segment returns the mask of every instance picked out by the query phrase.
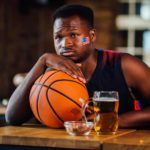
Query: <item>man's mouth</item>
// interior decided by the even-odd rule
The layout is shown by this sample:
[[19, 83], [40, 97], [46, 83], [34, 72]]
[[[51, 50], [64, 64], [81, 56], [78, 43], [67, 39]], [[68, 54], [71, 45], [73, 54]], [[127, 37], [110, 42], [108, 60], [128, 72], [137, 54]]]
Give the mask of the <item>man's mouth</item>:
[[68, 57], [66, 56], [70, 57], [68, 56], [74, 56], [75, 52], [74, 54], [74, 51], [62, 51], [64, 52], [60, 52], [60, 55]]

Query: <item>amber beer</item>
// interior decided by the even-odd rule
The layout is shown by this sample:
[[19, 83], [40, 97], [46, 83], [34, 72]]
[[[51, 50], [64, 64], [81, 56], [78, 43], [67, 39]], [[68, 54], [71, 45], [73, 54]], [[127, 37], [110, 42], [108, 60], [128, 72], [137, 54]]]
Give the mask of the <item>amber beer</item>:
[[94, 125], [95, 123], [94, 127], [97, 134], [97, 135], [102, 134], [115, 134], [118, 128], [118, 111], [119, 103], [119, 99], [114, 98], [110, 97], [101, 97], [93, 99], [94, 107], [95, 116], [94, 119]]

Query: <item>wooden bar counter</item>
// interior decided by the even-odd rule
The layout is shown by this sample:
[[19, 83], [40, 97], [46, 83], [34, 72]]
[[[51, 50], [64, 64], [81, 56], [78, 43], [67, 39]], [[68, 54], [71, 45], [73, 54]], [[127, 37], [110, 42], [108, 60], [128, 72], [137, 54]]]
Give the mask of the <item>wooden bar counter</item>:
[[57, 148], [61, 148], [68, 149], [66, 148], [73, 149], [97, 149], [102, 150], [103, 146], [101, 145], [106, 141], [112, 140], [123, 136], [131, 134], [132, 136], [132, 132], [135, 132], [135, 130], [119, 130], [116, 135], [104, 135], [96, 136], [95, 132], [93, 130], [92, 133], [88, 136], [71, 136], [66, 133], [65, 129], [51, 129], [46, 127], [33, 125], [24, 125], [20, 126], [1, 126], [0, 129], [0, 150], [2, 145], [9, 145], [14, 146], [12, 145], [21, 146], [31, 146], [32, 148], [37, 147]]
[[132, 132], [128, 134], [122, 135], [124, 136], [119, 136], [111, 139], [111, 140], [104, 141], [103, 146], [103, 150], [150, 150], [150, 130], [137, 130], [134, 132]]

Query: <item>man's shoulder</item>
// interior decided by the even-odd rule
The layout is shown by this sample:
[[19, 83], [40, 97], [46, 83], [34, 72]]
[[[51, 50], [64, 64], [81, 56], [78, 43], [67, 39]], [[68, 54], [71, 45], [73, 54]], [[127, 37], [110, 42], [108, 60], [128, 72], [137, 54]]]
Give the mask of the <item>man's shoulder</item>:
[[103, 53], [108, 53], [110, 55], [122, 55], [120, 56], [125, 55], [128, 54], [126, 52], [122, 52], [117, 50], [112, 50], [107, 49], [103, 50], [105, 52]]
[[117, 50], [103, 49], [99, 48], [101, 49], [96, 49], [98, 53], [103, 53], [109, 55], [129, 55], [125, 52], [122, 52]]
[[103, 57], [110, 60], [117, 59], [121, 59], [123, 57], [129, 55], [126, 53], [114, 50], [103, 50]]

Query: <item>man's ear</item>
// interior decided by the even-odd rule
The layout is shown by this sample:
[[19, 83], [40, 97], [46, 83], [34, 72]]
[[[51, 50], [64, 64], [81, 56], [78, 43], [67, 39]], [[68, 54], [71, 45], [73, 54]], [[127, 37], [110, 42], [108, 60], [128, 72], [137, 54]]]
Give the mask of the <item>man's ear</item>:
[[93, 43], [96, 39], [96, 29], [91, 29], [90, 32], [90, 36]]

